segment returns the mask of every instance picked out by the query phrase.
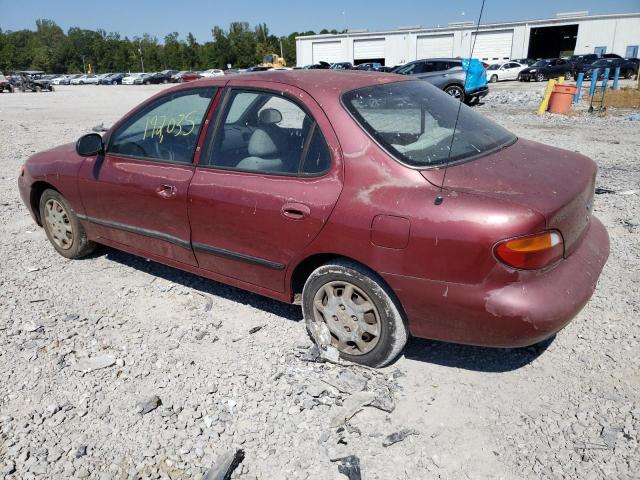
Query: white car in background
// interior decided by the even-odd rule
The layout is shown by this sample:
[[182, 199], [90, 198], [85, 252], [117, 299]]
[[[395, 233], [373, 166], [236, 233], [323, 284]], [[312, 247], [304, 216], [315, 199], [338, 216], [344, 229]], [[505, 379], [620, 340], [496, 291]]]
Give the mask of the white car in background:
[[122, 80], [122, 85], [133, 85], [135, 80], [141, 76], [143, 74], [139, 73], [134, 73], [127, 76], [125, 76]]
[[527, 68], [527, 66], [513, 61], [497, 63], [488, 66], [486, 73], [488, 82], [494, 83], [498, 81], [509, 80], [517, 80], [520, 73], [523, 69]]
[[85, 74], [71, 80], [70, 83], [72, 85], [82, 85], [86, 84], [91, 83], [92, 78], [96, 76], [92, 74]]
[[55, 85], [68, 84], [69, 84], [69, 76], [65, 75], [61, 75], [57, 77], [56, 77], [51, 80], [51, 84]]
[[200, 72], [201, 77], [206, 77], [204, 78], [210, 77], [224, 76], [224, 71], [220, 69], [209, 69], [204, 71]]
[[106, 74], [101, 74], [93, 76], [89, 78], [87, 78], [85, 83], [90, 84], [98, 85], [99, 84], [101, 79], [105, 78], [107, 76], [111, 74], [109, 73], [104, 73]]

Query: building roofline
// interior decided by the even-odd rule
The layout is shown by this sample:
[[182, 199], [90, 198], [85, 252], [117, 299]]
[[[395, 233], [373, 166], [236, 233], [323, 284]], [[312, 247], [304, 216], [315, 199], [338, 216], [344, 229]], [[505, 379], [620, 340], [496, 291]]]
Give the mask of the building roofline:
[[[474, 30], [478, 27], [474, 25], [448, 25], [443, 27], [433, 27], [409, 29], [397, 29], [366, 32], [358, 32], [334, 34], [323, 34], [303, 36], [296, 36], [296, 40], [307, 39], [305, 40], [314, 39], [323, 40], [355, 37], [372, 36], [379, 36], [393, 34], [445, 33], [463, 30]], [[479, 30], [514, 27], [524, 25], [557, 24], [568, 24], [588, 20], [608, 19], [617, 18], [629, 18], [640, 17], [640, 12], [624, 13], [592, 15], [579, 15], [572, 17], [557, 17], [545, 19], [541, 19], [480, 24]]]

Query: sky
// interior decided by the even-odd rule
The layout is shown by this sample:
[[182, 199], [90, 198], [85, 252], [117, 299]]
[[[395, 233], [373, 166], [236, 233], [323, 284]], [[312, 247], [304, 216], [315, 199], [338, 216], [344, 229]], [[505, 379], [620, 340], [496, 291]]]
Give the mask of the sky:
[[[401, 26], [443, 26], [450, 22], [469, 21], [477, 22], [482, 0], [456, 0], [447, 2], [430, 0], [415, 1], [411, 0], [316, 0], [312, 1], [272, 0], [203, 1], [189, 0], [112, 0], [101, 2], [86, 0], [29, 1], [0, 0], [0, 29], [5, 30], [35, 29], [35, 19], [44, 18], [53, 20], [65, 30], [75, 26], [94, 30], [99, 28], [131, 37], [149, 33], [161, 39], [168, 33], [178, 31], [183, 38], [192, 31], [200, 42], [211, 40], [211, 29], [215, 24], [226, 28], [231, 21], [246, 21], [253, 25], [264, 22], [275, 35], [287, 35], [291, 32], [326, 29], [367, 29], [371, 31], [397, 28]], [[574, 0], [552, 1], [485, 0], [482, 23], [501, 21], [549, 18], [560, 12], [588, 10], [590, 14], [640, 12], [640, 0]]]

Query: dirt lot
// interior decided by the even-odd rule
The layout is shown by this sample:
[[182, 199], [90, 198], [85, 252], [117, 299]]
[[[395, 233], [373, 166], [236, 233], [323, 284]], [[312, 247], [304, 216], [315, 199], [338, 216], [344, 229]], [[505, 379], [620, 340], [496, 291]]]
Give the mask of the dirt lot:
[[[0, 221], [6, 232], [0, 238], [0, 479], [59, 478], [126, 479], [145, 478], [199, 478], [228, 451], [242, 447], [247, 456], [232, 478], [253, 479], [344, 479], [341, 457], [357, 455], [364, 479], [599, 478], [640, 479], [640, 122], [626, 119], [633, 112], [608, 110], [606, 117], [586, 114], [584, 104], [575, 115], [537, 117], [533, 112], [545, 85], [509, 83], [491, 85], [492, 93], [478, 109], [520, 136], [587, 154], [600, 164], [597, 186], [617, 192], [595, 196], [595, 213], [610, 230], [612, 253], [592, 300], [571, 324], [544, 347], [504, 350], [477, 348], [413, 339], [398, 362], [380, 372], [304, 361], [308, 343], [299, 307], [285, 305], [104, 247], [84, 261], [69, 261], [57, 255], [20, 201], [16, 181], [20, 165], [32, 153], [75, 140], [97, 123], [109, 124], [161, 87], [92, 86], [59, 88], [53, 93], [0, 94]], [[366, 407], [342, 428], [330, 427], [333, 418], [360, 395], [359, 391], [371, 391], [381, 408]], [[145, 415], [140, 404], [156, 394], [163, 404]], [[387, 435], [404, 430], [407, 438], [387, 447]], [[106, 367], [87, 372], [87, 361]]]

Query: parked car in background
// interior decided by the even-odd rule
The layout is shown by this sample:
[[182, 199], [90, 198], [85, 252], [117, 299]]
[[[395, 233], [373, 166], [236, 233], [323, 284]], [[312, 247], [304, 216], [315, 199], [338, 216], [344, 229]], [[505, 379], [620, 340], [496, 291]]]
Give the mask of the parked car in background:
[[487, 78], [489, 82], [493, 83], [506, 80], [517, 80], [520, 73], [523, 69], [527, 68], [527, 66], [511, 61], [507, 62], [501, 62], [490, 65], [487, 69]]
[[569, 57], [567, 61], [570, 66], [571, 71], [574, 78], [580, 70], [583, 65], [589, 65], [599, 59], [599, 56], [596, 54], [583, 54], [581, 55], [573, 55]]
[[624, 60], [626, 61], [633, 71], [636, 76], [636, 79], [639, 74], [640, 66], [640, 59], [638, 58], [625, 58]]
[[71, 80], [70, 83], [72, 85], [83, 85], [88, 84], [93, 82], [93, 79], [97, 76], [93, 74], [84, 74]]
[[14, 92], [14, 88], [7, 77], [1, 72], [0, 73], [0, 93], [5, 92], [13, 93]]
[[148, 85], [152, 83], [152, 79], [153, 73], [143, 73], [133, 79], [133, 84], [136, 85], [141, 85], [143, 84]]
[[143, 74], [139, 73], [131, 73], [129, 74], [123, 78], [121, 84], [124, 85], [133, 85], [135, 80], [141, 76]]
[[117, 85], [122, 83], [122, 79], [125, 77], [125, 73], [112, 73], [101, 80], [100, 83], [104, 85]]
[[187, 71], [189, 72], [184, 72], [177, 78], [177, 82], [180, 83], [188, 82], [196, 80], [202, 78], [199, 72], [191, 71]]
[[[170, 82], [171, 78], [169, 74], [162, 72], [158, 72], [156, 73], [152, 73], [148, 76], [142, 79], [142, 83], [146, 85], [153, 84], [166, 84]], [[134, 83], [138, 83], [134, 81]]]
[[111, 74], [109, 73], [104, 73], [102, 74], [98, 74], [92, 77], [88, 77], [86, 80], [86, 84], [90, 84], [97, 85], [101, 84], [102, 80]]
[[362, 63], [354, 66], [353, 68], [354, 70], [369, 71], [377, 71], [382, 67], [382, 63], [372, 62], [368, 62], [366, 63]]
[[427, 81], [454, 97], [466, 103], [478, 100], [488, 94], [488, 87], [485, 86], [475, 91], [465, 92], [466, 73], [462, 67], [462, 60], [458, 58], [437, 58], [429, 59], [417, 60], [395, 68], [392, 73], [410, 76]]
[[188, 73], [189, 72], [185, 70], [183, 71], [179, 71], [171, 76], [171, 82], [174, 83], [178, 83], [181, 77], [186, 73]]
[[[389, 364], [402, 350], [409, 336], [494, 347], [522, 347], [542, 342], [566, 326], [587, 303], [610, 253], [607, 231], [592, 212], [597, 163], [580, 154], [520, 138], [424, 81], [387, 74], [350, 75], [342, 72], [271, 72], [209, 79], [164, 90], [132, 110], [104, 134], [90, 133], [75, 142], [30, 156], [19, 172], [18, 187], [24, 204], [57, 253], [73, 260], [90, 254], [99, 243], [286, 302], [300, 299], [308, 330], [318, 344], [335, 347], [343, 359], [377, 367]], [[216, 116], [215, 128], [205, 120]]]
[[[54, 85], [62, 85], [67, 84], [68, 86], [69, 76], [65, 75], [59, 75], [54, 78], [50, 80], [51, 84]], [[67, 82], [65, 83], [60, 83], [62, 82]]]
[[350, 62], [338, 62], [331, 64], [330, 68], [334, 70], [348, 70], [353, 69], [353, 64]]
[[[224, 71], [220, 69], [210, 69], [200, 72], [201, 77], [206, 78], [215, 77], [224, 75]], [[266, 69], [270, 68], [271, 67], [266, 67]]]
[[577, 73], [583, 73], [585, 78], [587, 79], [591, 78], [592, 74], [595, 69], [599, 69], [599, 74], [603, 75], [605, 69], [609, 67], [609, 78], [613, 78], [614, 74], [616, 68], [620, 67], [619, 77], [629, 79], [638, 73], [638, 65], [634, 61], [621, 58], [601, 58], [589, 65], [582, 65], [577, 71]]
[[554, 58], [552, 59], [548, 59], [540, 60], [529, 67], [526, 68], [520, 72], [520, 81], [530, 81], [532, 80], [540, 82], [546, 80], [563, 76], [567, 79], [572, 78], [572, 66], [566, 60], [559, 58]]

